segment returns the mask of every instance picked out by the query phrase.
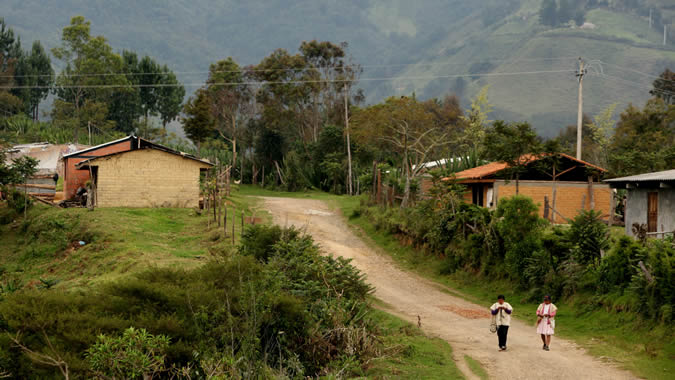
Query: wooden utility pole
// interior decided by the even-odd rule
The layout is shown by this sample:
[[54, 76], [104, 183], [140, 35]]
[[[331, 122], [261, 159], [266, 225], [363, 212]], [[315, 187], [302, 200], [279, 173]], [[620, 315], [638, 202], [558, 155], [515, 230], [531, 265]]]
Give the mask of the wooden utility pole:
[[347, 146], [348, 164], [348, 182], [347, 180], [348, 188], [348, 194], [353, 195], [352, 170], [351, 150], [350, 141], [349, 119], [348, 108], [348, 90], [347, 81], [344, 84], [344, 96], [345, 126]]
[[582, 158], [582, 142], [583, 138], [582, 134], [583, 122], [583, 78], [586, 72], [584, 66], [584, 62], [580, 56], [579, 61], [579, 70], [576, 75], [578, 78], [578, 107], [577, 130], [577, 141], [576, 158], [580, 161]]

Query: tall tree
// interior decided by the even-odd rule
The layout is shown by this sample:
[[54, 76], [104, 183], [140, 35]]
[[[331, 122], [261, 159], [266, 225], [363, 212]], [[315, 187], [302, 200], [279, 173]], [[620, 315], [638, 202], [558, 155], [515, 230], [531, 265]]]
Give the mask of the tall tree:
[[492, 111], [492, 107], [488, 100], [488, 86], [484, 86], [472, 101], [470, 109], [467, 111], [466, 116], [461, 116], [465, 126], [465, 130], [461, 139], [462, 150], [479, 151], [482, 147], [489, 121], [488, 116]]
[[210, 102], [207, 94], [205, 90], [199, 89], [193, 98], [192, 96], [185, 105], [183, 111], [185, 115], [182, 119], [183, 128], [188, 138], [190, 138], [200, 151], [202, 142], [216, 133], [215, 126], [212, 116]]
[[[231, 167], [235, 169], [237, 160], [237, 140], [240, 133], [238, 125], [245, 122], [250, 110], [249, 103], [252, 97], [249, 87], [244, 82], [244, 72], [232, 58], [228, 58], [211, 65], [209, 71], [209, 77], [206, 83], [206, 90], [210, 103], [210, 107], [219, 134], [232, 145]], [[229, 176], [230, 181], [233, 176]]]
[[609, 150], [609, 167], [611, 175], [616, 176], [633, 175], [648, 172], [664, 170], [675, 168], [675, 105], [670, 105], [660, 98], [650, 99], [642, 110], [631, 104], [620, 116]]
[[486, 134], [484, 148], [482, 157], [492, 161], [505, 162], [508, 166], [505, 172], [509, 179], [515, 179], [516, 183], [516, 194], [519, 194], [519, 177], [526, 169], [527, 164], [531, 162], [534, 154], [538, 154], [540, 150], [540, 140], [528, 122], [508, 123], [497, 119], [488, 130]]
[[544, 0], [539, 11], [539, 16], [541, 24], [549, 26], [558, 26], [558, 9], [557, 5], [556, 0]]
[[8, 90], [14, 86], [14, 60], [8, 60], [3, 53], [0, 52], [0, 117], [11, 116], [21, 111], [22, 105], [22, 101]]
[[[113, 127], [114, 123], [107, 122], [106, 115], [101, 119], [93, 121], [87, 118], [89, 111], [96, 109], [99, 116], [105, 107], [106, 111], [101, 114], [107, 115], [107, 104], [116, 91], [129, 91], [129, 83], [123, 72], [124, 64], [121, 56], [114, 53], [103, 36], [91, 36], [90, 31], [92, 25], [81, 16], [71, 18], [71, 24], [63, 29], [62, 40], [62, 45], [52, 50], [53, 55], [64, 63], [65, 67], [55, 80], [55, 89], [59, 102], [55, 101], [53, 114], [60, 117], [67, 116], [71, 119], [66, 124], [74, 128], [74, 136], [77, 141], [80, 129], [94, 123], [97, 129], [103, 129]], [[86, 113], [82, 111], [85, 107], [89, 109]]]
[[590, 155], [590, 161], [606, 169], [609, 161], [609, 149], [612, 137], [614, 133], [614, 128], [616, 121], [612, 118], [618, 103], [616, 103], [609, 106], [599, 114], [595, 116], [593, 122], [588, 125], [595, 148]]
[[34, 88], [30, 88], [29, 104], [29, 108], [34, 121], [39, 119], [39, 105], [47, 96], [54, 81], [54, 72], [49, 55], [39, 41], [34, 41], [32, 46], [30, 55], [28, 58], [29, 65], [31, 69], [31, 75], [33, 75], [31, 83]]
[[185, 89], [178, 81], [175, 74], [165, 65], [161, 68], [162, 76], [161, 82], [164, 86], [158, 88], [158, 100], [157, 107], [162, 123], [163, 128], [166, 129], [166, 125], [177, 118], [181, 110], [181, 105], [185, 96]]
[[675, 72], [670, 71], [668, 68], [660, 75], [660, 77], [653, 82], [653, 88], [649, 93], [654, 96], [662, 99], [665, 103], [670, 105], [675, 104]]
[[447, 128], [435, 126], [432, 114], [426, 111], [423, 105], [414, 98], [409, 97], [393, 98], [386, 99], [384, 103], [372, 106], [355, 113], [353, 122], [354, 126], [354, 135], [365, 144], [382, 142], [386, 148], [394, 151], [402, 157], [402, 170], [405, 176], [404, 193], [401, 208], [407, 207], [410, 199], [411, 180], [419, 175], [423, 167], [423, 163], [428, 161], [434, 154], [440, 154], [439, 149], [449, 143]]

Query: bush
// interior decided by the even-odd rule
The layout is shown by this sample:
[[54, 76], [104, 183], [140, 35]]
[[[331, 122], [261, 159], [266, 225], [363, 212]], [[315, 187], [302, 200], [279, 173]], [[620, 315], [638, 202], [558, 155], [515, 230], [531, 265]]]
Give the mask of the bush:
[[239, 250], [241, 254], [254, 257], [259, 260], [266, 262], [272, 254], [274, 250], [274, 246], [281, 238], [282, 234], [282, 230], [279, 226], [257, 225], [247, 227], [241, 237], [241, 244]]
[[602, 294], [617, 290], [621, 293], [630, 283], [633, 276], [636, 272], [638, 261], [644, 259], [645, 255], [644, 249], [637, 242], [626, 236], [622, 236], [617, 242], [607, 256], [606, 256], [599, 262], [597, 271], [598, 271], [597, 293]]
[[[164, 269], [157, 268], [114, 282], [76, 291], [50, 290], [21, 290], [7, 294], [0, 304], [1, 327], [11, 335], [20, 331], [21, 343], [33, 350], [62, 358], [68, 364], [73, 378], [87, 378], [97, 374], [129, 378], [161, 368], [159, 358], [163, 358], [163, 369], [184, 369], [194, 378], [210, 369], [233, 378], [282, 377], [298, 378], [327, 375], [347, 358], [366, 360], [378, 354], [378, 344], [368, 314], [369, 308], [366, 298], [372, 289], [364, 282], [362, 274], [345, 259], [320, 256], [318, 248], [308, 236], [300, 236], [298, 231], [267, 227], [263, 229], [251, 228], [240, 249], [250, 256], [233, 254], [228, 260], [210, 261], [196, 270]], [[5, 341], [8, 335], [0, 335], [0, 364], [18, 378], [56, 378], [58, 371], [53, 368], [35, 366], [19, 348]], [[147, 335], [129, 333], [128, 327], [147, 330]], [[110, 367], [111, 359], [126, 363], [117, 367]], [[256, 254], [255, 249], [263, 249], [265, 254]], [[175, 373], [163, 372], [162, 378]]]
[[124, 331], [120, 337], [112, 337], [102, 334], [98, 336], [97, 342], [87, 350], [86, 355], [91, 368], [97, 375], [106, 378], [143, 379], [150, 378], [166, 370], [165, 363], [165, 352], [169, 345], [170, 339], [163, 335], [154, 336], [143, 329], [135, 329], [131, 327]]
[[498, 220], [496, 224], [496, 229], [504, 243], [504, 261], [511, 277], [523, 283], [527, 281], [525, 271], [533, 255], [542, 250], [542, 232], [546, 221], [538, 216], [538, 208], [531, 198], [517, 195], [513, 197], [500, 200], [495, 216]]
[[600, 259], [602, 252], [608, 248], [609, 244], [608, 227], [601, 219], [601, 213], [593, 210], [580, 212], [571, 223], [569, 234], [569, 241], [574, 242], [574, 246], [572, 249], [572, 257], [583, 265], [587, 265]]

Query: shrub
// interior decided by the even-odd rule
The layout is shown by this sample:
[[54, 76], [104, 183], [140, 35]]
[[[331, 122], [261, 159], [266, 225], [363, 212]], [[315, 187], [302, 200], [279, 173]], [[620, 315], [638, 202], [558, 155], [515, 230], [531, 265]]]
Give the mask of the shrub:
[[281, 239], [282, 231], [280, 227], [275, 225], [271, 226], [259, 224], [261, 225], [254, 225], [246, 228], [241, 237], [241, 244], [239, 250], [241, 254], [245, 255], [252, 256], [261, 261], [267, 261], [274, 251], [274, 245]]
[[633, 276], [636, 272], [637, 264], [639, 260], [644, 259], [645, 255], [644, 249], [636, 242], [627, 236], [622, 236], [615, 244], [611, 251], [598, 263], [598, 281], [596, 285], [598, 293], [602, 294], [615, 290], [623, 291], [630, 283]]
[[153, 378], [156, 374], [166, 371], [165, 360], [165, 352], [169, 345], [170, 339], [163, 335], [154, 336], [143, 329], [135, 329], [131, 327], [124, 331], [122, 335], [117, 337], [112, 337], [102, 334], [98, 336], [97, 342], [87, 350], [86, 355], [91, 368], [97, 375], [106, 378], [142, 379]]
[[575, 259], [583, 265], [587, 265], [600, 259], [603, 251], [608, 248], [609, 244], [608, 227], [601, 219], [601, 213], [593, 210], [580, 212], [571, 223], [569, 234], [569, 240], [575, 244], [572, 250], [572, 254]]
[[[68, 363], [73, 378], [91, 377], [91, 365], [100, 375], [131, 378], [144, 371], [161, 369], [159, 358], [163, 358], [163, 368], [182, 368], [194, 378], [208, 370], [235, 378], [254, 378], [278, 376], [293, 378], [312, 377], [327, 374], [347, 357], [366, 360], [378, 354], [378, 344], [368, 314], [367, 296], [372, 289], [365, 283], [362, 274], [345, 259], [322, 256], [310, 237], [300, 235], [298, 230], [254, 229], [240, 247], [248, 256], [236, 254], [221, 262], [213, 260], [194, 270], [155, 268], [118, 281], [76, 291], [50, 290], [21, 290], [7, 294], [0, 304], [1, 327], [12, 335], [21, 332], [21, 343], [35, 351], [58, 356]], [[0, 364], [18, 378], [55, 378], [57, 369], [35, 366], [15, 345], [7, 344], [0, 335]], [[145, 338], [137, 329], [135, 334], [127, 332], [130, 326], [147, 331]], [[253, 246], [265, 249], [265, 254], [256, 256]], [[116, 360], [123, 364], [109, 367]]]
[[517, 195], [513, 197], [500, 200], [495, 216], [498, 220], [495, 227], [504, 243], [504, 260], [510, 275], [522, 283], [526, 282], [525, 270], [533, 254], [542, 249], [542, 231], [546, 221], [538, 216], [538, 208], [531, 198]]

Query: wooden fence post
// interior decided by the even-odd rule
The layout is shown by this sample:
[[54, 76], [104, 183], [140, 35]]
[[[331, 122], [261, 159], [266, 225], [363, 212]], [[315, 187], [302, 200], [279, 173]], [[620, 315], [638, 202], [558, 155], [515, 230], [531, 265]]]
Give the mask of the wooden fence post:
[[613, 224], [615, 211], [615, 206], [616, 208], [614, 193], [612, 189], [610, 189], [610, 209], [608, 221], [608, 226], [611, 228]]
[[547, 220], [549, 220], [549, 201], [548, 196], [545, 196], [544, 199], [544, 213], [543, 218]]
[[224, 209], [223, 223], [224, 239], [227, 235], [227, 207], [225, 204]]
[[232, 244], [236, 243], [235, 242], [235, 233], [236, 215], [236, 208], [237, 207], [233, 206], [233, 210], [232, 227]]

